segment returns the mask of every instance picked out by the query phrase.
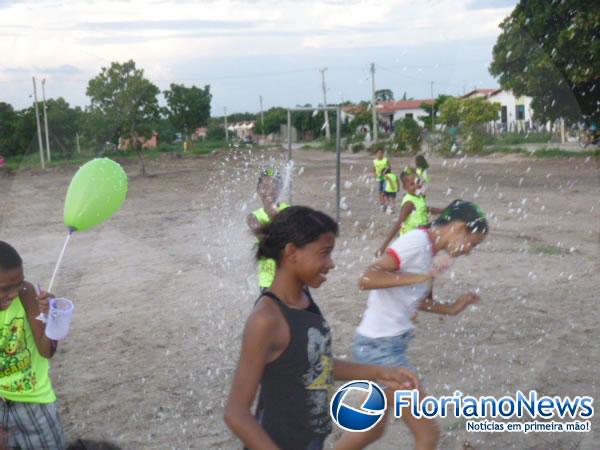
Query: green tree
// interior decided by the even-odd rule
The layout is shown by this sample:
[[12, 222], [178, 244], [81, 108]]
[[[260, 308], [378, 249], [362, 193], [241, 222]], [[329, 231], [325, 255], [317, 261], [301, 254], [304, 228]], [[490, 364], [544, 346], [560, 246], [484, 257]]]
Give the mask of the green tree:
[[109, 68], [102, 68], [101, 73], [88, 82], [86, 93], [90, 98], [91, 102], [90, 111], [97, 120], [97, 124], [106, 128], [102, 134], [107, 135], [117, 132], [120, 137], [129, 139], [133, 148], [137, 154], [140, 164], [141, 174], [145, 176], [146, 172], [142, 152], [142, 147], [138, 137], [143, 136], [148, 136], [152, 130], [150, 126], [152, 122], [158, 116], [159, 110], [157, 96], [160, 90], [155, 85], [145, 78], [143, 69], [136, 68], [134, 60], [130, 60], [124, 63], [113, 62]]
[[[293, 111], [291, 119], [292, 125], [299, 133], [300, 140], [303, 132], [310, 132], [315, 138], [323, 133], [324, 133], [324, 114], [321, 112], [315, 113], [315, 111]], [[335, 127], [336, 119], [335, 112], [329, 110], [328, 115], [328, 119], [330, 123], [331, 130], [335, 133]], [[313, 107], [309, 104], [305, 104], [304, 107]]]
[[159, 116], [152, 122], [150, 126], [152, 130], [157, 132], [161, 143], [172, 143], [176, 139], [177, 135], [180, 131], [173, 124], [168, 115], [168, 112], [166, 108], [162, 108]]
[[221, 141], [225, 139], [225, 132], [224, 125], [214, 124], [216, 123], [212, 123], [208, 125], [207, 134], [207, 139], [213, 141]]
[[501, 108], [500, 103], [492, 103], [481, 97], [467, 99], [449, 98], [445, 100], [441, 106], [440, 113], [440, 122], [450, 128], [454, 128], [459, 127], [461, 135], [465, 138], [467, 144], [466, 150], [471, 152], [480, 151], [483, 147], [485, 136], [484, 124], [497, 119]]
[[273, 107], [264, 113], [264, 133], [267, 134], [275, 133], [279, 133], [281, 124], [287, 124], [287, 110], [283, 108], [277, 107]]
[[579, 0], [546, 1], [542, 0], [521, 0], [510, 15], [499, 25], [502, 31], [493, 50], [493, 61], [489, 69], [491, 74], [498, 77], [502, 88], [513, 90], [516, 95], [527, 95], [533, 98], [532, 105], [536, 118], [543, 120], [553, 120], [562, 117], [571, 122], [583, 120], [599, 122], [600, 116], [600, 89], [598, 89], [600, 68], [600, 10], [598, 3]]
[[394, 99], [394, 95], [392, 90], [390, 89], [383, 89], [379, 90], [375, 90], [375, 101], [377, 102], [381, 101], [382, 102], [393, 101]]
[[441, 107], [440, 110], [439, 122], [449, 127], [458, 127], [459, 123], [461, 119], [461, 115], [463, 104], [462, 100], [458, 98], [451, 98], [446, 100]]
[[84, 120], [84, 113], [80, 107], [72, 108], [61, 96], [60, 98], [47, 100], [47, 111], [51, 148], [53, 154], [57, 153], [67, 157], [73, 154], [76, 144], [76, 135], [81, 128]]
[[179, 131], [183, 133], [186, 137], [193, 132], [196, 128], [207, 125], [210, 114], [210, 107], [212, 96], [209, 85], [199, 88], [195, 86], [186, 87], [182, 84], [171, 84], [169, 90], [163, 92], [167, 103], [167, 115], [173, 126]]
[[0, 155], [7, 156], [12, 156], [21, 153], [21, 149], [19, 145], [16, 132], [19, 118], [18, 114], [10, 104], [2, 102], [0, 102]]
[[349, 127], [350, 131], [354, 134], [359, 127], [365, 125], [369, 126], [370, 130], [372, 123], [372, 112], [365, 107], [364, 109], [357, 113], [351, 121], [350, 120]]
[[[418, 117], [424, 123], [424, 127], [431, 130], [432, 126], [432, 117], [431, 115], [432, 105], [428, 103], [423, 102], [420, 106], [425, 112], [426, 110], [426, 115]], [[434, 113], [436, 119], [435, 122], [438, 123], [438, 118], [439, 111], [443, 103], [452, 96], [444, 95], [440, 95], [435, 99], [433, 107]]]
[[[18, 119], [15, 130], [15, 137], [17, 141], [18, 151], [17, 153], [22, 155], [26, 153], [31, 145], [35, 147], [36, 151], [39, 149], [36, 136], [37, 130], [34, 107], [32, 106], [18, 112]], [[38, 102], [38, 107], [41, 111], [43, 106], [41, 102]]]
[[405, 150], [409, 147], [414, 151], [419, 151], [421, 147], [422, 137], [421, 128], [417, 122], [411, 117], [406, 117], [394, 123], [395, 131], [395, 140], [401, 150]]

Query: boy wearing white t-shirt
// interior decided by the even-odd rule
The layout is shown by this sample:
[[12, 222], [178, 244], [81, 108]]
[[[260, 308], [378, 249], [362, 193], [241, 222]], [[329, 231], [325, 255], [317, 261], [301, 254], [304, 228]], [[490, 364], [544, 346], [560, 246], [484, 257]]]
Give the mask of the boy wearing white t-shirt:
[[[353, 356], [357, 362], [381, 365], [391, 367], [404, 367], [415, 371], [406, 356], [406, 349], [413, 336], [414, 325], [410, 319], [419, 310], [448, 315], [456, 315], [472, 304], [479, 301], [479, 296], [473, 292], [466, 293], [450, 304], [439, 303], [433, 300], [432, 289], [432, 279], [443, 267], [434, 267], [434, 255], [443, 250], [451, 257], [466, 255], [486, 237], [488, 225], [482, 210], [475, 204], [457, 199], [445, 209], [430, 228], [420, 228], [409, 232], [396, 239], [381, 258], [362, 275], [359, 284], [361, 289], [370, 290], [367, 307], [353, 342]], [[402, 417], [415, 438], [415, 449], [435, 449], [439, 438], [439, 430], [435, 421], [423, 418], [417, 419], [405, 410]], [[382, 436], [385, 430], [386, 420], [382, 420], [378, 425], [363, 433], [345, 433], [335, 446], [340, 449], [362, 449]], [[393, 405], [393, 392], [387, 390], [388, 405]]]

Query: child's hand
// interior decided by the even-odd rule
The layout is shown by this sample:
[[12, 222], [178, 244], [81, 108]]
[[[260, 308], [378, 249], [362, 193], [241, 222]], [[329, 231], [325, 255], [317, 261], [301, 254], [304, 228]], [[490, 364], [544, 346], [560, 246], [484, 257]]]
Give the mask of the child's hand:
[[419, 383], [417, 377], [409, 370], [402, 368], [397, 368], [383, 367], [379, 367], [379, 375], [377, 381], [394, 390], [419, 389]]
[[47, 315], [49, 311], [49, 301], [50, 299], [56, 297], [52, 294], [41, 290], [37, 297], [39, 311], [41, 314], [45, 314]]
[[454, 304], [457, 309], [457, 312], [460, 312], [467, 308], [470, 305], [478, 303], [480, 300], [480, 296], [474, 292], [469, 292], [464, 294], [457, 299]]

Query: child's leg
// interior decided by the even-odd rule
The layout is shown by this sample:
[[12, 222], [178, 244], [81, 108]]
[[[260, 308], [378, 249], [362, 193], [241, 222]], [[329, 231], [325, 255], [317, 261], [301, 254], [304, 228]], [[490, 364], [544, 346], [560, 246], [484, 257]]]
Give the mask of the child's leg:
[[29, 450], [40, 449], [63, 450], [65, 446], [62, 427], [58, 413], [58, 407], [56, 402], [47, 404], [16, 402], [10, 402], [8, 406], [8, 418], [9, 448], [15, 447]]
[[[369, 338], [356, 334], [352, 346], [354, 360], [361, 363], [393, 367], [404, 367], [416, 373], [406, 356], [407, 345], [413, 337], [413, 332], [408, 332], [402, 335], [382, 338]], [[394, 391], [390, 389], [384, 389], [387, 400], [387, 414], [377, 425], [367, 432], [357, 433], [345, 432], [334, 447], [339, 450], [361, 449], [374, 442], [383, 436], [389, 416], [394, 414]], [[439, 429], [435, 421], [421, 418], [417, 419], [410, 415], [410, 406], [403, 410], [402, 417], [415, 439], [415, 450], [435, 450], [439, 438]], [[423, 390], [420, 397], [424, 396]]]
[[385, 202], [384, 183], [384, 181], [379, 180], [378, 183], [379, 195], [380, 205], [383, 207], [385, 207], [386, 203]]
[[391, 208], [393, 214], [394, 213], [396, 212], [396, 195], [395, 193], [391, 196], [390, 195], [389, 204]]
[[[408, 427], [413, 435], [415, 442], [415, 450], [435, 450], [439, 439], [440, 433], [439, 427], [435, 420], [423, 418], [416, 418], [409, 413], [410, 409], [406, 406], [402, 416], [403, 421]], [[421, 390], [421, 397], [427, 395]]]
[[[369, 430], [364, 432], [344, 432], [342, 436], [335, 444], [334, 449], [339, 450], [361, 450], [379, 439], [384, 435], [386, 427], [390, 414], [386, 413], [382, 420], [375, 426]], [[386, 389], [385, 393], [387, 400], [388, 408], [388, 412], [391, 410], [393, 403], [393, 391]]]
[[[335, 444], [335, 450], [359, 450], [364, 448], [383, 437], [389, 417], [393, 417], [394, 403], [394, 391], [386, 388], [385, 392], [388, 406], [386, 416], [374, 427], [370, 430], [361, 433], [353, 432], [345, 432], [342, 436]], [[422, 418], [418, 419], [414, 417], [410, 414], [410, 406], [406, 406], [403, 410], [402, 418], [410, 430], [414, 438], [414, 446], [415, 450], [435, 450], [439, 439], [439, 428], [435, 420]], [[421, 395], [425, 395], [422, 391]]]

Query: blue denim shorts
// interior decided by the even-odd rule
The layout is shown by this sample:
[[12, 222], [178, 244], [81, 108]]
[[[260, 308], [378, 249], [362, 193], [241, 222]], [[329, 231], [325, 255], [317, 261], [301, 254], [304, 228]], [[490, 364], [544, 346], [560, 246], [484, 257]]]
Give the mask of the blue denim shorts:
[[369, 338], [356, 333], [353, 341], [352, 348], [354, 361], [361, 363], [377, 365], [389, 367], [402, 367], [416, 373], [415, 369], [408, 359], [406, 352], [409, 343], [414, 337], [414, 332], [411, 330], [401, 335], [388, 337], [376, 338]]

